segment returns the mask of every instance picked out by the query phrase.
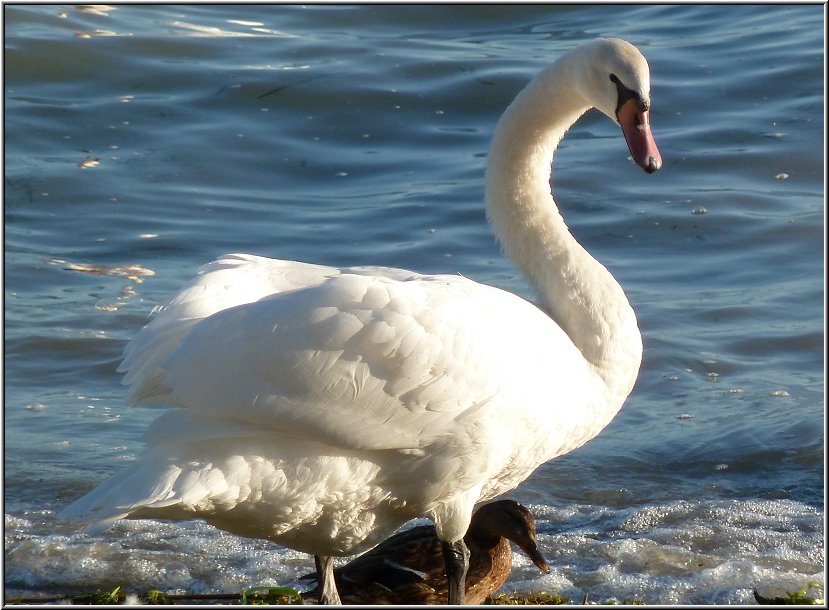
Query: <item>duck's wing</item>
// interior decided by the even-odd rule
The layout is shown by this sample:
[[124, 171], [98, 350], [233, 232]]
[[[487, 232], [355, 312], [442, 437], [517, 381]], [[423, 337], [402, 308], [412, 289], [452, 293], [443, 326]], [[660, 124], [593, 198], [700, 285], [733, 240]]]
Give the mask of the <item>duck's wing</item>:
[[[432, 576], [434, 571], [443, 571], [442, 545], [438, 539], [433, 525], [425, 525], [411, 528], [395, 534], [373, 549], [355, 558], [334, 570], [339, 590], [347, 592], [363, 587], [378, 586], [388, 591], [394, 591], [401, 587], [424, 582]], [[303, 580], [316, 580], [317, 574], [313, 572], [300, 577]]]
[[357, 585], [376, 584], [390, 590], [407, 585], [422, 582], [434, 577], [434, 571], [441, 572], [445, 569], [441, 544], [433, 525], [424, 525], [411, 528], [397, 533], [373, 549], [335, 570], [335, 575], [343, 581]]

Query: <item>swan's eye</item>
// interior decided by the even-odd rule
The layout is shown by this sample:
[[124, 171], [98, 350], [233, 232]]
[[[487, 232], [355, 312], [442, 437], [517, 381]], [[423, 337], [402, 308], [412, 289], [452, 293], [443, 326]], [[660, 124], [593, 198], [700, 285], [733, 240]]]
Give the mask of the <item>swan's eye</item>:
[[618, 85], [619, 83], [620, 85], [620, 81], [618, 78], [615, 74], [611, 73], [609, 79], [610, 77], [611, 82], [612, 82]]

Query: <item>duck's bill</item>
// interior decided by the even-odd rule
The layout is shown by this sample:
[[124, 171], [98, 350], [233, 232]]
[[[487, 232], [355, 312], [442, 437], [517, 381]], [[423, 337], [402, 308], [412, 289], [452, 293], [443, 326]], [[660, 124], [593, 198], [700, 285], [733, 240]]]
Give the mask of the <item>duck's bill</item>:
[[653, 173], [660, 169], [662, 164], [662, 158], [653, 138], [649, 123], [649, 111], [641, 109], [636, 100], [632, 98], [623, 104], [616, 113], [633, 160], [648, 173]]
[[530, 558], [533, 562], [540, 570], [546, 574], [550, 572], [550, 569], [545, 559], [540, 552], [534, 542], [531, 547], [525, 550]]

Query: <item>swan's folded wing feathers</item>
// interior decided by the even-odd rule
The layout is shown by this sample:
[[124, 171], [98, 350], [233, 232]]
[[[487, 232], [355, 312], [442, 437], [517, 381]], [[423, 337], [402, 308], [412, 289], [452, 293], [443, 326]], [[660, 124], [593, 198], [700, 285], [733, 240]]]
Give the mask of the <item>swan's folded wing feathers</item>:
[[[230, 308], [293, 291], [312, 287], [343, 272], [336, 268], [294, 261], [274, 259], [246, 254], [228, 254], [201, 267], [193, 280], [183, 288], [169, 303], [154, 310], [152, 319], [125, 347], [123, 360], [117, 371], [125, 373], [122, 383], [131, 386], [130, 401], [135, 405], [167, 404], [169, 391], [163, 384], [165, 374], [160, 365], [180, 344], [197, 322], [216, 313]], [[414, 272], [390, 268], [374, 267], [357, 267], [344, 271], [356, 275], [383, 277], [403, 281], [422, 277]], [[382, 303], [366, 303], [371, 307], [380, 308]], [[398, 303], [397, 307], [405, 307], [405, 303]], [[381, 296], [375, 291], [373, 296]]]
[[490, 344], [505, 333], [473, 335], [475, 317], [493, 314], [486, 299], [493, 290], [456, 277], [404, 282], [375, 277], [344, 274], [303, 290], [281, 294], [219, 312], [196, 325], [164, 363], [169, 402], [215, 417], [223, 417], [355, 449], [419, 448], [436, 437], [468, 409], [477, 408], [499, 390], [494, 381], [500, 362], [498, 351], [506, 346]]
[[[338, 269], [242, 255], [229, 255], [204, 267], [200, 276], [163, 310], [128, 346], [124, 364], [135, 401], [184, 407], [212, 417], [352, 449], [419, 449], [447, 433], [450, 426], [470, 426], [497, 393], [505, 400], [523, 401], [526, 383], [546, 383], [552, 373], [572, 375], [566, 361], [582, 362], [573, 356], [553, 367], [546, 346], [562, 343], [561, 330], [547, 322], [541, 335], [531, 319], [544, 316], [537, 308], [514, 295], [455, 276], [427, 276], [391, 269], [377, 275], [374, 268]], [[475, 435], [462, 436], [471, 443]]]
[[160, 368], [161, 364], [180, 344], [197, 322], [218, 312], [242, 304], [254, 302], [269, 296], [312, 286], [340, 273], [337, 269], [313, 264], [273, 259], [244, 254], [229, 254], [202, 266], [193, 280], [182, 289], [170, 303], [156, 309], [152, 319], [127, 345], [118, 371], [126, 373], [122, 382], [131, 387], [130, 400], [133, 404], [165, 404], [168, 391], [162, 384], [165, 374]]

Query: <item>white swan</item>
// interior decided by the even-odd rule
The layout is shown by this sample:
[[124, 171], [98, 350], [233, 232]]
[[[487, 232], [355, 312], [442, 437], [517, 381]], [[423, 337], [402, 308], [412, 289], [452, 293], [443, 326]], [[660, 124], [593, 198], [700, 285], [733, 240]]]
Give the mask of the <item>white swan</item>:
[[592, 106], [620, 124], [634, 161], [650, 173], [662, 166], [649, 126], [649, 69], [636, 47], [617, 39], [598, 39], [568, 53], [538, 75], [514, 100], [498, 125], [486, 165], [486, 208], [505, 250], [540, 292], [540, 308], [510, 293], [454, 275], [427, 276], [385, 267], [341, 269], [234, 253], [209, 264], [128, 343], [122, 367], [134, 404], [154, 403], [182, 407], [160, 416], [146, 432], [147, 447], [140, 459], [62, 511], [60, 518], [104, 521], [122, 518], [201, 518], [219, 528], [245, 536], [263, 538], [316, 555], [326, 602], [338, 602], [330, 556], [350, 555], [371, 548], [412, 517], [430, 516], [445, 547], [451, 603], [462, 603], [467, 552], [462, 542], [475, 504], [513, 489], [542, 463], [584, 444], [612, 420], [633, 387], [643, 348], [635, 316], [619, 284], [570, 235], [550, 194], [550, 163], [564, 131]]

